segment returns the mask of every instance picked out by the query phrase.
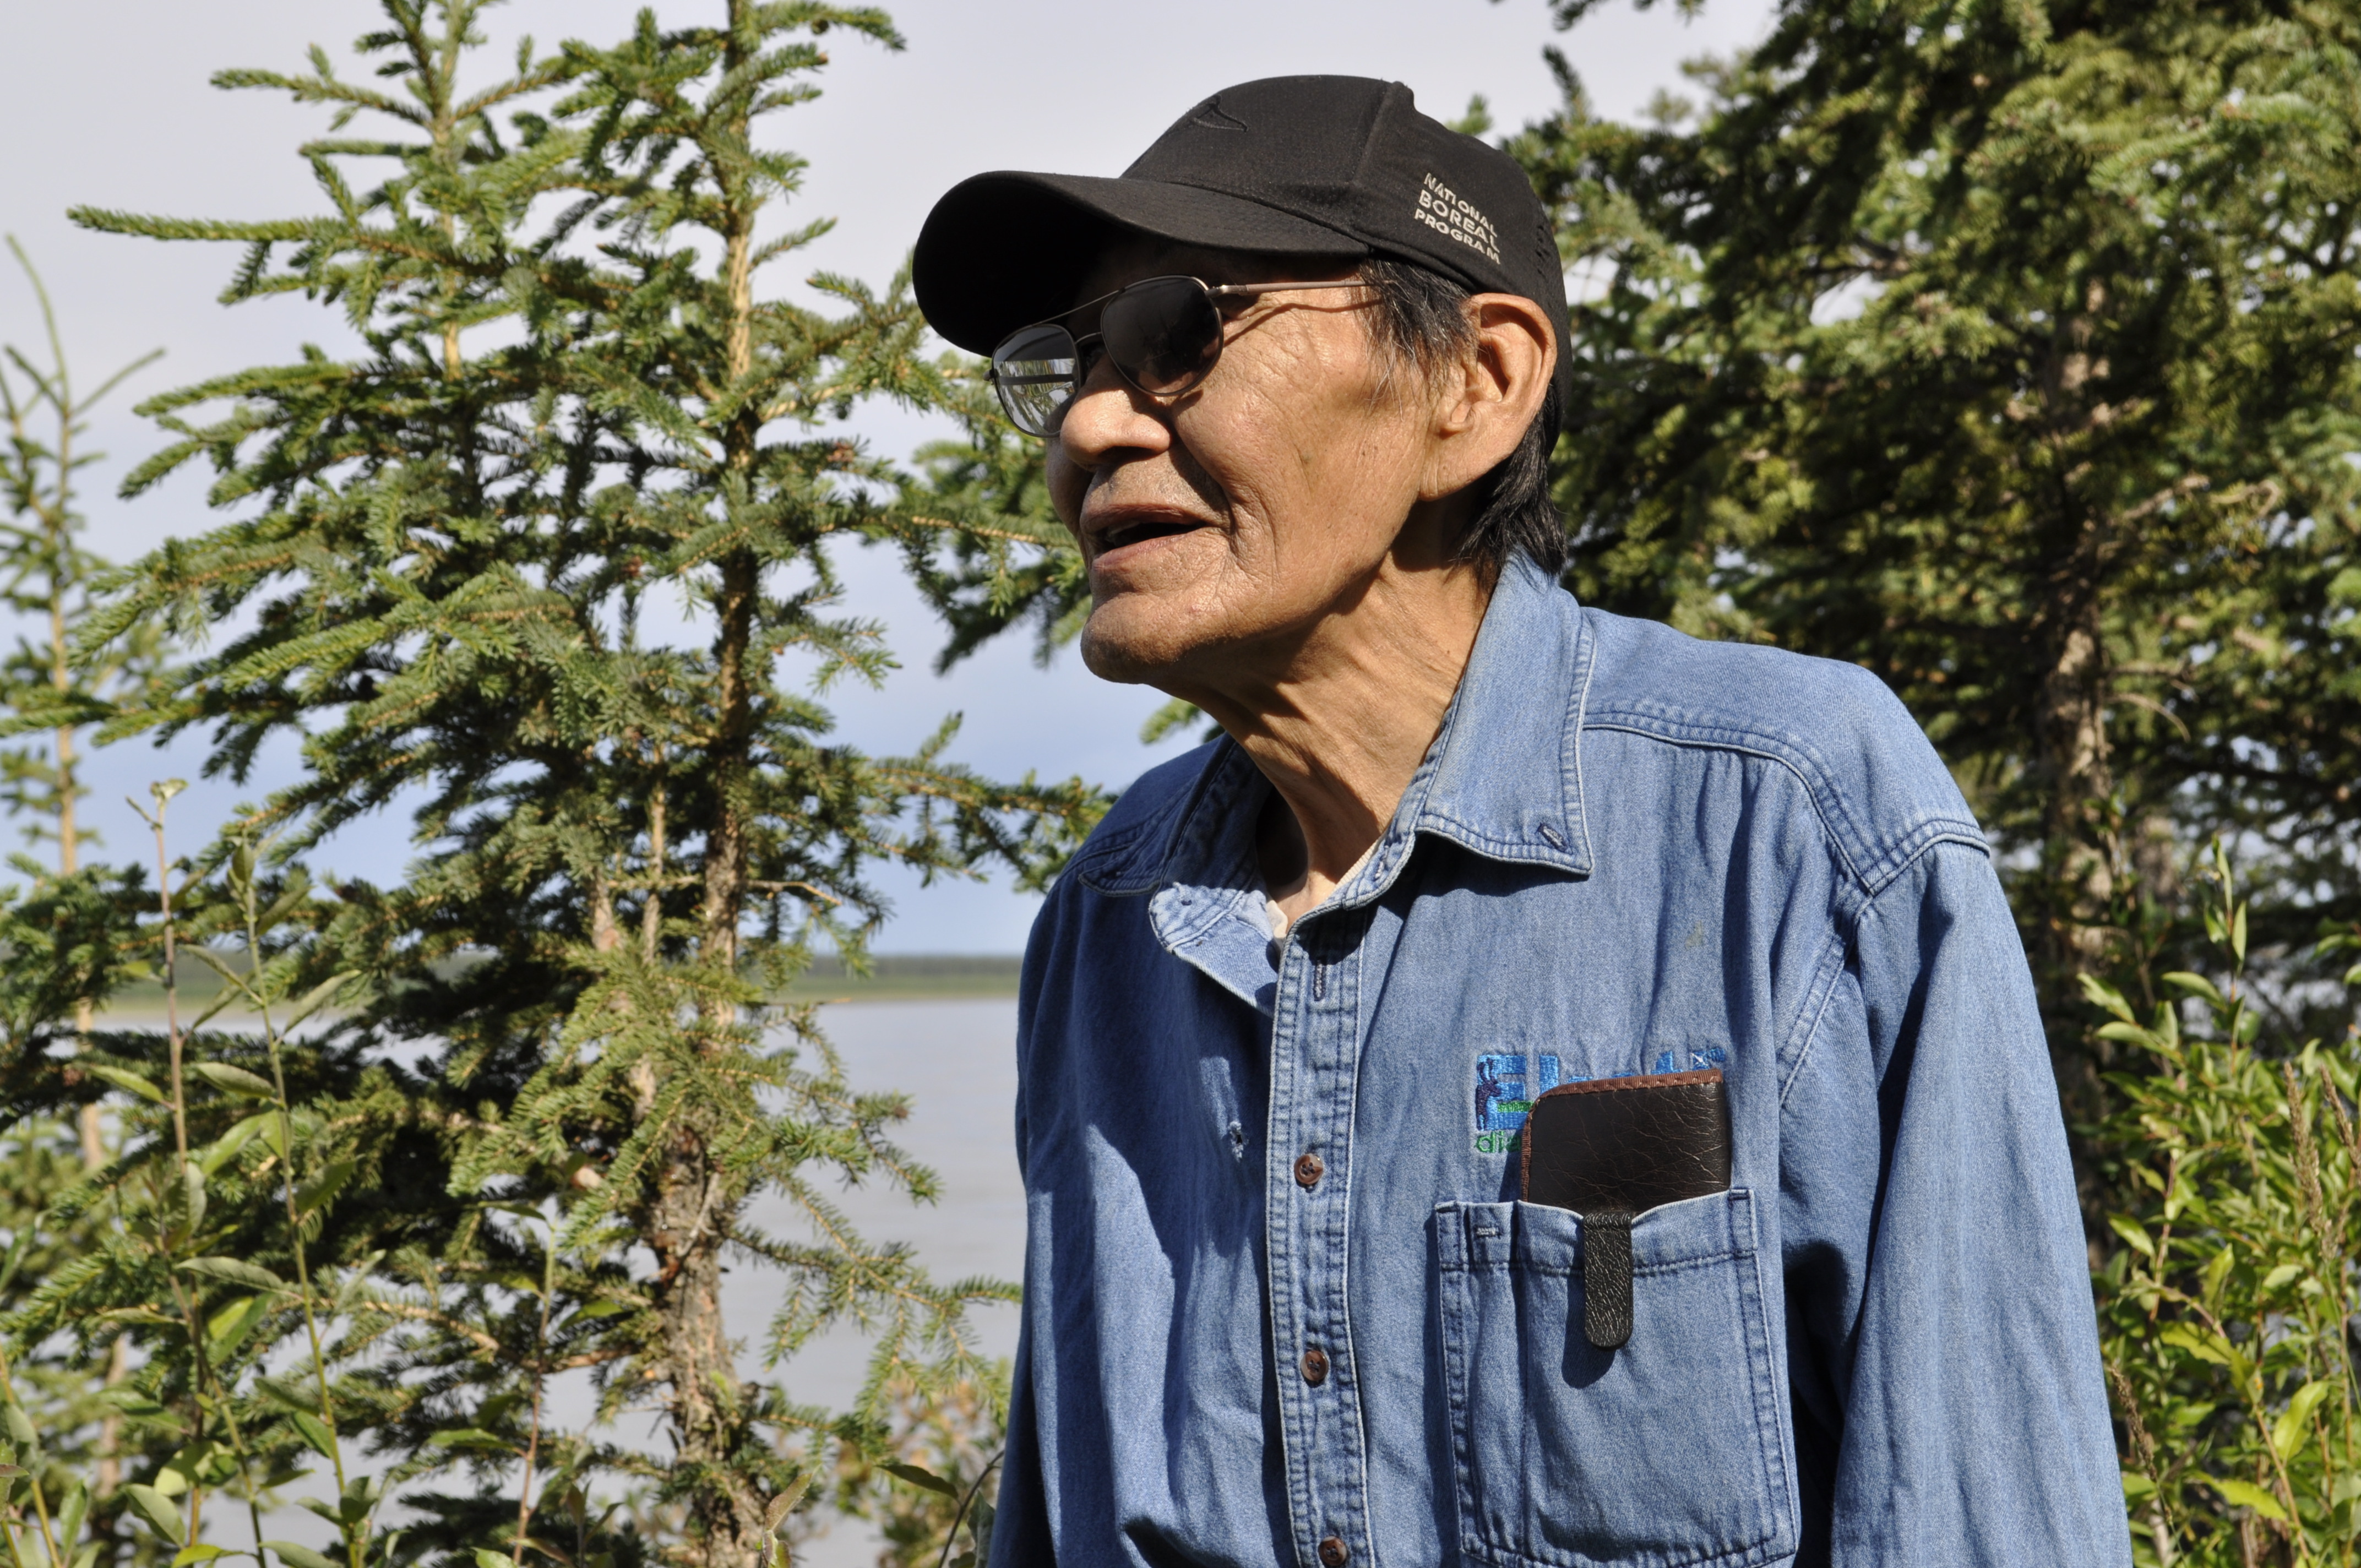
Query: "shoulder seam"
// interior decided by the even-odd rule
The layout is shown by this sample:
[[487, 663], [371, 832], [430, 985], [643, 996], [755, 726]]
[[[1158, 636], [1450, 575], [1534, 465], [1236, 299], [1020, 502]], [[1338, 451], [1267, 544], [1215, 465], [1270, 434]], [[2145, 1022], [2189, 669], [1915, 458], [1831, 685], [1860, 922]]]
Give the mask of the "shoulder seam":
[[1873, 899], [1923, 850], [1935, 842], [1954, 839], [1989, 853], [1989, 846], [1972, 819], [1932, 815], [1882, 847], [1842, 819], [1841, 802], [1831, 800], [1832, 786], [1797, 749], [1754, 731], [1726, 724], [1714, 725], [1701, 733], [1651, 715], [1611, 709], [1584, 718], [1584, 728], [1616, 730], [1641, 735], [1670, 745], [1760, 757], [1786, 770], [1804, 789], [1837, 861], [1865, 899]]
[[1813, 983], [1818, 997], [1805, 1009], [1809, 1020], [1797, 1037], [1793, 1061], [1779, 1079], [1778, 1102], [1783, 1112], [1794, 1089], [1802, 1077], [1847, 964], [1847, 957], [1858, 944], [1861, 922], [1875, 917], [1878, 900], [1909, 869], [1946, 842], [1959, 843], [1989, 857], [1989, 847], [1979, 836], [1967, 839], [1954, 834], [1927, 834], [1909, 854], [1901, 857], [1890, 874], [1844, 914], [1841, 922], [1832, 922], [1826, 957], [1821, 961], [1821, 974]]

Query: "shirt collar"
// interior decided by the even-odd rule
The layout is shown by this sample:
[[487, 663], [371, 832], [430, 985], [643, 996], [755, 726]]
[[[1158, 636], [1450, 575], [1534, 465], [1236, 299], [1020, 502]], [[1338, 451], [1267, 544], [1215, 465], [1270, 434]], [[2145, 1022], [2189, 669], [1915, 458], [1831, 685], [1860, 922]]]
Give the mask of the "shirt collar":
[[[1579, 736], [1594, 652], [1577, 604], [1555, 581], [1520, 555], [1502, 570], [1452, 706], [1375, 850], [1323, 905], [1323, 910], [1353, 907], [1380, 896], [1400, 872], [1422, 833], [1446, 839], [1492, 860], [1550, 866], [1581, 877], [1593, 870], [1593, 855], [1583, 800]], [[1151, 918], [1164, 945], [1174, 951], [1259, 932], [1261, 891], [1253, 859], [1253, 824], [1268, 786], [1242, 751], [1227, 740], [1216, 747], [1198, 782], [1174, 804], [1165, 831], [1143, 833], [1113, 864], [1093, 867], [1087, 880], [1109, 893], [1154, 892]]]
[[1583, 711], [1596, 652], [1576, 599], [1520, 553], [1502, 571], [1460, 685], [1434, 744], [1406, 791], [1387, 841], [1429, 832], [1497, 861], [1551, 865], [1581, 876], [1592, 872], [1593, 856], [1584, 804], [1580, 749]]

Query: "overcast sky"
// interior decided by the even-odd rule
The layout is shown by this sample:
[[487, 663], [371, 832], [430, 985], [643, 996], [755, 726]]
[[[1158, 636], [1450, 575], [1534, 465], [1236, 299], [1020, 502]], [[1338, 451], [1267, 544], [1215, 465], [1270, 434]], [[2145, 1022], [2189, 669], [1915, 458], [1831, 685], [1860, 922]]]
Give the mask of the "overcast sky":
[[[1427, 112], [1452, 118], [1481, 92], [1505, 131], [1550, 111], [1557, 93], [1540, 52], [1554, 38], [1566, 49], [1601, 113], [1634, 119], [1660, 88], [1680, 89], [1680, 61], [1751, 44], [1765, 27], [1769, 0], [1712, 0], [1697, 21], [1614, 0], [1567, 36], [1551, 33], [1545, 0], [926, 0], [890, 7], [908, 47], [894, 53], [847, 38], [835, 50], [820, 102], [772, 119], [772, 137], [811, 160], [798, 217], [835, 216], [840, 225], [774, 281], [832, 269], [882, 284], [901, 263], [932, 200], [960, 178], [993, 167], [1115, 174], [1181, 111], [1221, 85], [1261, 76], [1321, 71], [1405, 80]], [[209, 526], [200, 483], [183, 480], [127, 504], [112, 496], [119, 477], [159, 442], [127, 410], [138, 395], [293, 355], [305, 341], [339, 352], [351, 341], [333, 313], [296, 298], [220, 307], [232, 253], [83, 233], [63, 218], [74, 203], [187, 216], [254, 219], [308, 215], [322, 204], [294, 147], [324, 128], [324, 114], [267, 93], [214, 91], [208, 76], [231, 65], [299, 71], [311, 43], [348, 62], [350, 43], [380, 16], [368, 0], [0, 0], [11, 45], [0, 65], [0, 228], [18, 237], [45, 273], [79, 377], [87, 384], [150, 347], [168, 350], [96, 422], [109, 462], [84, 474], [93, 548], [119, 560]], [[906, 667], [876, 693], [840, 689], [832, 697], [845, 736], [873, 751], [906, 751], [955, 708], [968, 715], [958, 758], [1003, 777], [1026, 771], [1119, 784], [1180, 746], [1142, 747], [1136, 732], [1160, 696], [1094, 682], [1070, 653], [1038, 671], [1022, 645], [994, 649], [944, 679], [928, 673], [939, 632], [875, 552], [847, 561], [858, 610], [887, 620]], [[1018, 951], [1036, 902], [996, 886], [896, 890], [898, 908], [880, 951]], [[203, 751], [188, 743], [165, 756], [137, 741], [101, 752], [91, 771], [93, 813], [116, 859], [141, 852], [123, 795], [169, 773], [195, 777]], [[496, 60], [511, 59], [517, 34], [614, 42], [627, 32], [636, 6], [609, 0], [514, 0], [490, 14]], [[339, 870], [385, 880], [400, 874], [407, 823], [341, 837], [325, 857]], [[175, 806], [190, 846], [235, 803], [284, 779], [284, 772], [246, 788], [200, 784]], [[0, 274], [0, 340], [32, 349], [39, 333], [30, 292], [13, 269]], [[872, 410], [852, 424], [886, 454], [900, 455], [929, 431], [909, 416]], [[719, 11], [718, 0], [668, 0], [658, 11], [667, 22]]]

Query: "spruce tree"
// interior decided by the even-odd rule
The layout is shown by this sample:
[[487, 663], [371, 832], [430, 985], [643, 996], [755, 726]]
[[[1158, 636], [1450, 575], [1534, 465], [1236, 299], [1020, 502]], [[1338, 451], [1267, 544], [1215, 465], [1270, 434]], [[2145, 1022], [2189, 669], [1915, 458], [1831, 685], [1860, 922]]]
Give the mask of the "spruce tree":
[[[639, 24], [615, 47], [521, 48], [507, 75], [478, 82], [480, 0], [385, 0], [386, 27], [359, 41], [373, 75], [232, 71], [215, 81], [331, 107], [332, 134], [302, 148], [326, 200], [318, 215], [252, 224], [77, 210], [93, 229], [243, 247], [225, 302], [297, 292], [338, 309], [363, 348], [218, 376], [144, 404], [173, 438], [126, 484], [131, 495], [202, 463], [224, 521], [129, 568], [80, 643], [88, 655], [146, 626], [215, 640], [102, 734], [204, 735], [211, 772], [244, 781], [273, 737], [298, 742], [302, 776], [258, 801], [173, 877], [180, 937], [262, 1021], [123, 1044], [119, 1074], [174, 1081], [170, 1116], [136, 1097], [123, 1103], [134, 1141], [92, 1190], [194, 1168], [172, 1243], [256, 1274], [161, 1260], [53, 1283], [9, 1325], [27, 1343], [150, 1298], [159, 1266], [197, 1290], [242, 1284], [248, 1301], [230, 1369], [186, 1389], [189, 1423], [221, 1435], [211, 1483], [249, 1498], [293, 1480], [305, 1447], [335, 1460], [338, 1496], [322, 1500], [346, 1563], [550, 1555], [754, 1567], [786, 1508], [845, 1453], [872, 1453], [895, 1402], [958, 1387], [994, 1398], [964, 1312], [1011, 1289], [990, 1280], [935, 1284], [905, 1251], [858, 1237], [827, 1195], [832, 1180], [890, 1180], [928, 1198], [935, 1181], [890, 1141], [901, 1097], [853, 1094], [811, 1011], [773, 1000], [819, 944], [859, 959], [887, 910], [873, 868], [972, 876], [994, 862], [1038, 887], [1100, 809], [1081, 784], [995, 785], [944, 760], [955, 720], [898, 759], [834, 744], [820, 690], [888, 667], [881, 627], [841, 609], [833, 551], [893, 530], [895, 474], [837, 422], [876, 394], [924, 404], [957, 390], [916, 353], [923, 328], [904, 291], [814, 278], [828, 312], [765, 296], [762, 279], [826, 225], [772, 226], [803, 166], [760, 139], [768, 118], [812, 96], [826, 34], [897, 46], [882, 12], [717, 0], [709, 25]], [[858, 1408], [834, 1416], [739, 1375], [719, 1287], [730, 1258], [783, 1269], [785, 1299], [767, 1338], [779, 1355], [850, 1314], [877, 1343]], [[324, 841], [408, 808], [416, 859], [397, 884], [313, 877]], [[548, 1420], [548, 1380], [589, 1368], [606, 1422], [635, 1409], [662, 1415], [663, 1453]], [[354, 1442], [374, 1447], [416, 1519], [389, 1535], [377, 1483], [346, 1464]], [[809, 1234], [765, 1235], [747, 1217], [759, 1192], [785, 1196]], [[135, 1318], [135, 1332], [203, 1354], [204, 1334]]]
[[[45, 366], [12, 344], [0, 370], [0, 415], [6, 422], [6, 447], [0, 455], [0, 493], [8, 510], [0, 522], [0, 604], [38, 630], [20, 637], [0, 667], [0, 733], [41, 735], [47, 745], [0, 750], [0, 808], [19, 820], [28, 844], [55, 844], [55, 878], [69, 884], [82, 878], [86, 851], [99, 842], [79, 816], [88, 790], [80, 776], [82, 729], [113, 715], [121, 698], [138, 695], [160, 674], [159, 648], [152, 629], [136, 628], [126, 637], [85, 648], [78, 659], [71, 643], [92, 609], [93, 586], [107, 565], [83, 543], [88, 522], [79, 505], [80, 476], [105, 455], [84, 445], [93, 409], [126, 380], [163, 355], [159, 348], [126, 364], [91, 391], [78, 391], [46, 286], [21, 247], [12, 236], [6, 241], [37, 302], [48, 354]], [[93, 1166], [103, 1160], [95, 1107], [86, 1107], [78, 1131], [85, 1159]], [[93, 992], [71, 997], [76, 1031], [86, 1036], [93, 1025]], [[43, 872], [19, 860], [19, 872], [38, 879]], [[59, 971], [37, 968], [52, 983]]]
[[[8, 861], [24, 884], [0, 894], [0, 1060], [26, 1061], [69, 1037], [77, 1055], [90, 1050], [97, 1004], [133, 968], [138, 879], [84, 860], [98, 839], [81, 820], [82, 730], [159, 672], [155, 638], [143, 633], [75, 661], [69, 641], [91, 609], [93, 584], [106, 565], [87, 548], [80, 496], [84, 473], [105, 455], [86, 445], [93, 409], [162, 351], [134, 359], [89, 390], [78, 387], [45, 283], [12, 236], [6, 241], [36, 305], [45, 356], [12, 343], [0, 352], [0, 415], [7, 425], [0, 459], [0, 602], [31, 628], [0, 663], [0, 733], [40, 736], [43, 743], [0, 749], [0, 805], [31, 846], [55, 845], [53, 867], [19, 853]], [[0, 1313], [20, 1303], [31, 1288], [91, 1245], [87, 1226], [50, 1229], [39, 1222], [48, 1206], [110, 1158], [107, 1126], [96, 1099], [86, 1099], [65, 1116], [10, 1116], [0, 1153], [0, 1234], [7, 1238], [0, 1266]], [[10, 1398], [52, 1430], [83, 1433], [60, 1457], [88, 1456], [95, 1491], [104, 1499], [120, 1479], [121, 1415], [100, 1398], [127, 1376], [129, 1343], [119, 1336], [88, 1354], [49, 1345], [12, 1369]]]
[[[1594, 119], [1561, 56], [1565, 108], [1511, 142], [1558, 218], [1567, 260], [1603, 287], [1575, 312], [1580, 388], [1556, 481], [1576, 548], [1570, 583], [1587, 599], [1713, 635], [1761, 640], [1867, 664], [1925, 721], [1999, 842], [2061, 1046], [2073, 1055], [2083, 1015], [2074, 973], [2095, 966], [2153, 981], [2155, 912], [2178, 901], [2177, 868], [2216, 830], [2258, 849], [2257, 947], [2284, 948], [2361, 907], [2352, 849], [2361, 764], [2361, 688], [2352, 674], [2361, 583], [2361, 367], [2354, 359], [2361, 20], [2349, 7], [2068, 3], [1973, 7], [1893, 0], [1873, 5], [1787, 5], [1761, 49], [1699, 72], [1703, 101], [1640, 128]], [[2087, 1068], [2067, 1060], [2066, 1076], [2087, 1109]]]

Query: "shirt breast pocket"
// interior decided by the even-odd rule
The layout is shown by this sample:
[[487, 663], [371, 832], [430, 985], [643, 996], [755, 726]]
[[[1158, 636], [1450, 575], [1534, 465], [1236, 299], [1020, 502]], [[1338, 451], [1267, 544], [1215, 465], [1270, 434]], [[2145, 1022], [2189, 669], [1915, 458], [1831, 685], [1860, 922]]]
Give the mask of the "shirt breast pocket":
[[1506, 1568], [1734, 1568], [1784, 1559], [1796, 1550], [1796, 1510], [1749, 1191], [1735, 1189], [1647, 1211], [1631, 1223], [1632, 1328], [1629, 1343], [1612, 1352], [1594, 1348], [1583, 1331], [1582, 1221], [1566, 1210], [1522, 1203], [1443, 1204], [1433, 1215], [1440, 1327], [1463, 1555]]

